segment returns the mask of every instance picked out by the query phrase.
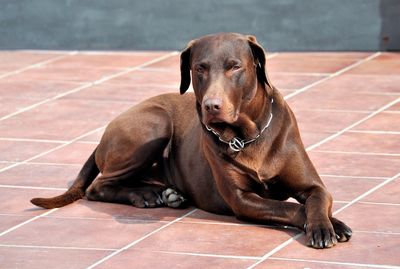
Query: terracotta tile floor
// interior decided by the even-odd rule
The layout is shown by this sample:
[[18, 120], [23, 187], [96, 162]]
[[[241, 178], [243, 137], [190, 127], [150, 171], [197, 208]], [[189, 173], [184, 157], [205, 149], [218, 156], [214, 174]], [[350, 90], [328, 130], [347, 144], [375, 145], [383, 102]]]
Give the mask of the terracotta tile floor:
[[0, 198], [0, 268], [188, 268], [400, 268], [400, 53], [273, 53], [268, 56], [267, 68], [272, 80], [285, 96], [297, 116], [304, 142], [314, 163], [334, 197], [334, 213], [354, 229], [354, 236], [350, 242], [325, 250], [316, 250], [305, 247], [303, 235], [293, 228], [263, 226], [240, 222], [230, 217], [214, 215], [194, 208], [175, 210], [166, 208], [152, 209], [137, 209], [130, 206], [91, 202], [82, 200], [60, 209], [42, 211], [29, 203], [30, 198], [37, 196], [51, 196], [63, 192], [72, 181], [83, 163], [96, 145], [107, 123], [119, 113], [150, 96], [166, 92], [178, 91], [179, 79], [179, 57], [177, 52], [77, 52], [20, 51], [0, 53]]

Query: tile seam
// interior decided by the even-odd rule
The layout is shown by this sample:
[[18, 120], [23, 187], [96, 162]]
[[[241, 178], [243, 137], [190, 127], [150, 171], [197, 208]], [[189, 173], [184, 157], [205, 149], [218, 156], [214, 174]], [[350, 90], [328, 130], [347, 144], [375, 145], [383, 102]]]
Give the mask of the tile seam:
[[400, 269], [400, 267], [398, 266], [387, 265], [375, 264], [367, 264], [357, 263], [345, 262], [327, 261], [319, 260], [315, 260], [288, 258], [271, 257], [270, 259], [272, 260], [289, 261], [303, 262], [318, 263], [322, 263], [336, 265], [345, 265], [363, 267], [381, 268], [388, 269]]
[[48, 187], [30, 186], [22, 186], [16, 185], [0, 184], [0, 188], [5, 188], [20, 189], [24, 189], [41, 190], [56, 190], [65, 191], [69, 188], [64, 188]]
[[74, 55], [78, 52], [75, 51], [71, 51], [64, 54], [60, 55], [56, 57], [53, 57], [49, 59], [42, 61], [36, 62], [38, 63], [31, 64], [22, 68], [0, 75], [0, 80], [2, 80], [4, 78], [12, 76], [34, 68], [40, 67], [49, 63], [51, 63], [60, 60], [69, 56]]
[[378, 134], [387, 135], [385, 134], [392, 135], [400, 135], [400, 130], [399, 132], [395, 131], [382, 131], [366, 130], [349, 130], [346, 132], [351, 133], [359, 133], [374, 134]]
[[321, 178], [322, 177], [328, 177], [345, 178], [351, 178], [364, 179], [369, 180], [367, 179], [380, 180], [384, 180], [389, 178], [391, 177], [380, 177], [364, 176], [360, 176], [354, 175], [356, 176], [348, 175], [342, 175], [324, 174], [319, 174]]
[[313, 150], [313, 152], [326, 153], [340, 154], [351, 155], [366, 155], [385, 156], [391, 156], [395, 157], [400, 156], [400, 153], [389, 153], [371, 152], [365, 152], [349, 151], [331, 150]]
[[179, 255], [195, 256], [202, 257], [212, 257], [216, 258], [233, 259], [240, 259], [257, 260], [261, 259], [261, 257], [255, 256], [249, 256], [229, 255], [216, 254], [206, 253], [200, 253], [186, 252], [162, 251], [153, 251], [151, 252], [160, 253], [170, 254]]
[[27, 245], [7, 244], [0, 244], [0, 248], [1, 247], [7, 248], [5, 247], [13, 248], [25, 248], [44, 249], [53, 249], [72, 250], [82, 250], [101, 251], [114, 251], [118, 249], [112, 248], [93, 248], [87, 247], [89, 248], [83, 247], [78, 247], [58, 246], [52, 246], [32, 245]]

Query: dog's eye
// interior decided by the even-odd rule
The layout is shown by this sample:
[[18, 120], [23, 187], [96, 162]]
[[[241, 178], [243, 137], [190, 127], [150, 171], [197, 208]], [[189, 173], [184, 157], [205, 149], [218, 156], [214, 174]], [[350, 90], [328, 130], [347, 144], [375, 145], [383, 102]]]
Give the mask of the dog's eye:
[[232, 68], [233, 72], [234, 71], [241, 69], [241, 66], [239, 65], [234, 65]]
[[196, 72], [200, 74], [204, 73], [204, 68], [200, 66], [197, 66], [195, 69]]
[[208, 69], [208, 65], [203, 63], [199, 63], [201, 64], [196, 64], [194, 68], [195, 72], [201, 75], [202, 74], [204, 74]]

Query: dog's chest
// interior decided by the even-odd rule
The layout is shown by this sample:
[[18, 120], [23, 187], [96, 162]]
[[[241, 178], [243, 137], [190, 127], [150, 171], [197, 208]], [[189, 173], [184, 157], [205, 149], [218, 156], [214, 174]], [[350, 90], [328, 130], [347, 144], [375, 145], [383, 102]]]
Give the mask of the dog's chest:
[[243, 173], [245, 173], [255, 180], [261, 183], [268, 183], [269, 179], [273, 178], [276, 174], [275, 166], [273, 160], [269, 160], [266, 158], [260, 158], [260, 156], [266, 156], [262, 154], [256, 156], [252, 154], [250, 154], [243, 152], [241, 152], [234, 158], [236, 167]]

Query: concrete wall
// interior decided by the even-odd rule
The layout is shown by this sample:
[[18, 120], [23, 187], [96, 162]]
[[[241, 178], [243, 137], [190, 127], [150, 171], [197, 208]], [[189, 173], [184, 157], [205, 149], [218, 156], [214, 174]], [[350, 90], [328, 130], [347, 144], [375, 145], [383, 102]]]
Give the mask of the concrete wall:
[[205, 34], [224, 31], [238, 32], [256, 35], [260, 43], [269, 51], [340, 50], [400, 50], [400, 1], [394, 0], [214, 0], [0, 0], [0, 49], [54, 49], [117, 50], [179, 50], [191, 39]]

